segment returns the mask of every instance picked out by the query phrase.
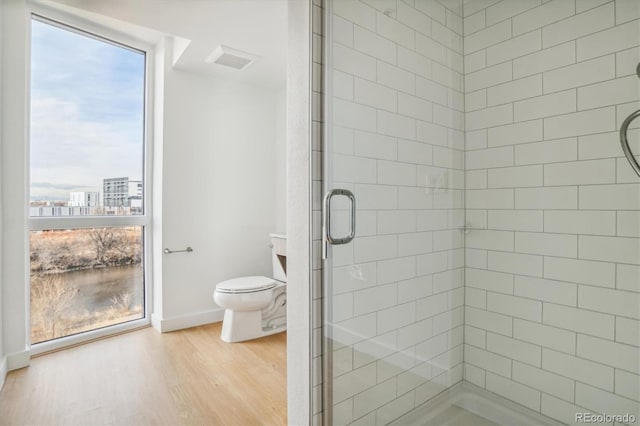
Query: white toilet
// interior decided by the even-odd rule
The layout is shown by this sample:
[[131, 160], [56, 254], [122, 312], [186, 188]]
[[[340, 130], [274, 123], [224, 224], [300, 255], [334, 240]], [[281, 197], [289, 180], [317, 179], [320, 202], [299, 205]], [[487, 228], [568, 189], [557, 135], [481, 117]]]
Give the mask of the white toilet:
[[272, 251], [273, 278], [261, 276], [247, 276], [224, 281], [217, 284], [213, 297], [216, 304], [225, 309], [221, 337], [224, 342], [238, 342], [263, 337], [286, 330], [286, 236], [277, 234], [270, 234]]

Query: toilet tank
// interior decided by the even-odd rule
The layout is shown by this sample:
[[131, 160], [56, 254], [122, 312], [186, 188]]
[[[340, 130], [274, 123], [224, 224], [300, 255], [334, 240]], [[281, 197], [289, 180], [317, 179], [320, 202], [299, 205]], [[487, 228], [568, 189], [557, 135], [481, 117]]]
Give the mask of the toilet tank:
[[282, 282], [287, 282], [286, 273], [286, 236], [281, 234], [270, 234], [270, 236], [272, 251], [273, 278]]

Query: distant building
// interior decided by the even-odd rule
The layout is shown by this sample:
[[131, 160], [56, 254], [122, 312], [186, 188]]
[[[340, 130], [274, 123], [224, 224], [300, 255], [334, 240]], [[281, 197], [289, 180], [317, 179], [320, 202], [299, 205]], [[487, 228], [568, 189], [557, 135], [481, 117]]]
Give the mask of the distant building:
[[93, 192], [79, 191], [77, 192], [70, 192], [70, 196], [68, 206], [73, 207], [98, 207], [100, 204], [100, 192]]
[[142, 213], [142, 208], [143, 186], [142, 181], [137, 181], [131, 180], [127, 177], [118, 177], [116, 178], [109, 178], [103, 179], [103, 205], [108, 214], [117, 214], [117, 210], [124, 209], [130, 209], [131, 213]]

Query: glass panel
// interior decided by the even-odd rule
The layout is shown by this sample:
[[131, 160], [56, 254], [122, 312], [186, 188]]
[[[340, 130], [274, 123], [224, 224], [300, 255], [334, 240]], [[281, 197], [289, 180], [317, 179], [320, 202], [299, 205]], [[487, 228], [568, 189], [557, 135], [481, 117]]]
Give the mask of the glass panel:
[[33, 19], [32, 24], [31, 144], [31, 162], [30, 217], [46, 217], [143, 214], [143, 161], [145, 82], [145, 54], [68, 28]]
[[[326, 95], [329, 109], [325, 129], [328, 169], [325, 189], [342, 188], [353, 191], [357, 201], [356, 239], [349, 244], [332, 246], [324, 270], [326, 283], [325, 340], [326, 367], [325, 422], [332, 424], [387, 424], [462, 380], [464, 228], [464, 154], [461, 38], [447, 32], [441, 45], [423, 34], [429, 34], [431, 8], [417, 10], [403, 2], [379, 10], [369, 1], [330, 1], [325, 3], [332, 30], [327, 34]], [[333, 197], [331, 212], [333, 237], [343, 237], [349, 229], [347, 198]], [[399, 12], [425, 19], [412, 21], [415, 30], [397, 21]], [[452, 12], [450, 19], [461, 25], [462, 17]]]
[[30, 231], [31, 309], [31, 343], [38, 343], [144, 317], [143, 231], [143, 227], [120, 227], [116, 228], [103, 228]]

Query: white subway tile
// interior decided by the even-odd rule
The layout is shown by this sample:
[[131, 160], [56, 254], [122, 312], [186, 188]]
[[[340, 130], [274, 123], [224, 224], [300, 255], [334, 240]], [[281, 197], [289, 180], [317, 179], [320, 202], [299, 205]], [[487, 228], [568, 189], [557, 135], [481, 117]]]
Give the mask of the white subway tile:
[[589, 407], [600, 413], [619, 413], [632, 415], [636, 418], [640, 417], [640, 405], [637, 401], [633, 401], [629, 399], [620, 397], [608, 392], [580, 383], [576, 383], [576, 391], [575, 400], [577, 405]]
[[429, 165], [432, 164], [433, 158], [433, 151], [432, 146], [427, 144], [405, 140], [399, 140], [397, 143], [397, 153], [399, 161], [410, 162]]
[[487, 266], [487, 251], [483, 250], [475, 249], [465, 249], [465, 266], [472, 268], [478, 268], [485, 269]]
[[514, 245], [514, 239], [513, 232], [506, 231], [486, 230], [472, 230], [466, 237], [466, 247], [472, 248], [507, 251], [513, 251]]
[[549, 371], [586, 383], [594, 385], [606, 390], [613, 391], [613, 368], [569, 355], [564, 354], [543, 348], [542, 359], [542, 369]]
[[395, 160], [398, 154], [398, 143], [396, 138], [373, 133], [356, 130], [354, 133], [353, 144], [354, 153], [356, 156], [380, 159]]
[[380, 36], [373, 32], [356, 25], [354, 28], [354, 48], [355, 50], [390, 63], [395, 64], [397, 55], [396, 52], [396, 45], [391, 41], [386, 38]]
[[628, 317], [640, 320], [640, 293], [630, 292], [625, 291], [580, 285], [578, 292], [578, 307], [591, 310]]
[[473, 33], [485, 28], [486, 26], [486, 14], [484, 9], [478, 12], [465, 18], [464, 17], [463, 25], [464, 35], [466, 36]]
[[464, 116], [462, 112], [451, 109], [450, 108], [438, 105], [433, 105], [433, 122], [440, 125], [450, 128], [456, 129], [462, 131], [464, 128]]
[[542, 76], [538, 74], [521, 79], [496, 85], [487, 89], [487, 101], [489, 106], [493, 106], [497, 105], [534, 97], [542, 94]]
[[[561, 421], [566, 424], [577, 425], [576, 418], [576, 413], [586, 413], [595, 414], [595, 413], [582, 407], [579, 407], [573, 404], [546, 394], [542, 392], [541, 409], [542, 414]], [[591, 0], [581, 0], [589, 2]]]
[[334, 98], [334, 124], [337, 126], [341, 126], [373, 132], [376, 130], [376, 110], [373, 108], [336, 98]]
[[[485, 50], [481, 50], [474, 53], [469, 54], [464, 57], [464, 70], [466, 74], [468, 74], [482, 69], [486, 67], [486, 54]], [[469, 90], [469, 87], [464, 86]]]
[[538, 187], [543, 185], [543, 165], [533, 165], [531, 166], [524, 166], [497, 168], [488, 170], [488, 184], [489, 188], [504, 188], [527, 187]]
[[579, 257], [585, 259], [619, 263], [640, 264], [640, 239], [636, 238], [614, 237], [586, 236], [579, 236]]
[[417, 275], [426, 275], [447, 270], [448, 254], [447, 252], [439, 252], [435, 253], [431, 253], [417, 256], [416, 260], [417, 268]]
[[417, 230], [416, 225], [416, 211], [394, 210], [388, 211], [377, 211], [377, 232], [380, 234], [390, 234], [408, 232], [414, 232]]
[[353, 401], [353, 415], [357, 418], [362, 416], [395, 399], [396, 397], [396, 379], [393, 378], [378, 384], [354, 396]]
[[465, 90], [468, 92], [474, 91], [512, 80], [512, 68], [511, 63], [507, 63], [496, 65], [473, 72], [467, 71], [464, 78], [465, 82]]
[[355, 291], [361, 289], [368, 288], [376, 285], [376, 263], [366, 263], [364, 264], [353, 264], [346, 266], [338, 267], [334, 267], [332, 272], [333, 288], [333, 293], [336, 294]]
[[617, 264], [617, 280], [616, 287], [620, 289], [631, 291], [640, 292], [640, 266]]
[[[375, 424], [389, 424], [395, 419], [408, 412], [414, 407], [414, 397], [413, 393], [407, 393], [397, 398], [376, 410]], [[335, 420], [335, 407], [334, 409], [334, 421], [338, 424], [346, 424]]]
[[354, 242], [355, 261], [359, 263], [368, 261], [388, 259], [397, 256], [397, 238], [394, 234], [387, 236], [383, 236], [361, 237]]
[[511, 374], [511, 360], [507, 358], [469, 345], [465, 345], [464, 350], [464, 358], [465, 362], [483, 369], [509, 378]]
[[416, 96], [443, 105], [447, 104], [448, 99], [447, 88], [440, 84], [431, 80], [416, 76]]
[[427, 192], [425, 188], [405, 187], [398, 187], [398, 207], [401, 209], [429, 209], [433, 208], [433, 195]]
[[543, 232], [543, 211], [517, 210], [491, 210], [488, 214], [488, 226], [490, 229], [503, 230], [520, 231]]
[[354, 26], [353, 23], [337, 15], [333, 15], [333, 39], [335, 42], [343, 44], [349, 47], [353, 47], [353, 30]]
[[549, 93], [578, 87], [615, 78], [615, 60], [614, 55], [608, 55], [561, 68], [551, 70], [544, 73], [544, 89], [545, 93]]
[[502, 0], [475, 0], [470, 2], [464, 2], [464, 9], [463, 7], [464, 17], [469, 16], [481, 10], [483, 10], [492, 5]]
[[[519, 78], [569, 65], [575, 63], [575, 40], [552, 47], [544, 49], [538, 52], [534, 53], [513, 60], [513, 78]], [[558, 1], [567, 1], [565, 0], [555, 0]]]
[[471, 112], [465, 114], [466, 130], [476, 130], [478, 129], [508, 124], [513, 122], [513, 105], [509, 104], [502, 105]]
[[537, 323], [518, 319], [514, 319], [513, 326], [513, 337], [519, 339], [559, 351], [571, 354], [575, 354], [576, 350], [576, 333], [562, 329], [544, 325]]
[[640, 4], [632, 0], [616, 0], [616, 24], [618, 25], [622, 23], [640, 18]]
[[588, 34], [614, 26], [614, 5], [611, 3], [574, 16], [547, 26], [542, 29], [543, 44], [544, 48], [588, 35]]
[[616, 216], [614, 211], [572, 211], [574, 210], [564, 211], [558, 210], [556, 211], [546, 211], [544, 214], [544, 232], [561, 233], [603, 235], [615, 235], [616, 225]]
[[544, 264], [544, 277], [553, 279], [613, 288], [615, 285], [615, 275], [616, 277], [615, 265], [609, 263], [570, 259], [545, 257]]
[[494, 168], [495, 167], [513, 166], [513, 147], [507, 146], [503, 147], [489, 149], [470, 151], [466, 152], [466, 169], [468, 170]]
[[519, 165], [548, 163], [572, 161], [577, 160], [577, 138], [566, 138], [534, 143], [523, 144], [515, 147], [515, 164]]
[[382, 13], [378, 12], [376, 22], [376, 32], [386, 39], [390, 40], [399, 45], [411, 49], [415, 48], [415, 34], [412, 29], [396, 20], [389, 17]]
[[514, 291], [515, 295], [543, 301], [572, 306], [576, 306], [577, 296], [577, 286], [576, 284], [517, 275], [515, 276]]
[[436, 22], [432, 22], [432, 35], [433, 39], [455, 52], [461, 54], [462, 54], [463, 50], [463, 41], [461, 36], [447, 27]]
[[520, 101], [514, 104], [514, 121], [522, 121], [531, 120], [540, 118], [560, 115], [576, 111], [576, 98], [575, 89], [566, 91], [550, 94]]
[[542, 318], [542, 303], [538, 301], [492, 292], [488, 292], [487, 297], [487, 310], [499, 313], [513, 317], [520, 318], [532, 321], [541, 322]]
[[399, 256], [408, 256], [418, 254], [433, 252], [433, 233], [429, 232], [414, 232], [416, 233], [400, 234], [398, 237], [398, 252]]
[[578, 108], [581, 110], [589, 109], [635, 101], [640, 100], [640, 81], [637, 76], [633, 75], [578, 88]]
[[523, 253], [527, 253], [563, 257], [571, 257], [576, 258], [578, 253], [578, 239], [576, 235], [517, 232], [515, 234], [515, 251]]
[[416, 131], [415, 120], [398, 114], [377, 110], [377, 132], [389, 136], [393, 136], [405, 139], [415, 139], [416, 135]]
[[334, 155], [333, 160], [333, 180], [341, 182], [375, 183], [376, 175], [376, 161], [372, 159], [343, 155]]
[[612, 131], [616, 129], [615, 114], [615, 109], [612, 107], [608, 107], [552, 117], [544, 118], [544, 135], [546, 140], [550, 139], [554, 139]]
[[[620, 147], [619, 131], [591, 135], [587, 135], [579, 137], [579, 160], [589, 159], [606, 158], [619, 157], [623, 154]], [[635, 153], [640, 147], [640, 131], [636, 130], [629, 130], [628, 135], [630, 140], [629, 143]]]
[[377, 61], [377, 81], [378, 83], [409, 94], [414, 94], [416, 90], [416, 78], [414, 74], [382, 61]]
[[507, 189], [486, 189], [472, 190], [470, 189], [465, 191], [466, 193], [466, 209], [489, 209], [512, 208], [514, 203], [513, 194], [513, 190]]
[[447, 210], [431, 210], [429, 211], [422, 211], [416, 212], [417, 226], [417, 231], [423, 231], [436, 230], [443, 229], [447, 227]]
[[465, 309], [465, 320], [468, 325], [508, 336], [512, 336], [512, 323], [513, 319], [509, 316], [482, 310], [467, 306]]
[[487, 148], [487, 129], [482, 129], [477, 131], [469, 132], [465, 132], [465, 148], [467, 151], [476, 150], [480, 149]]
[[397, 17], [398, 21], [406, 25], [416, 31], [426, 34], [431, 34], [431, 20], [429, 16], [413, 8], [404, 2], [397, 2]]
[[[412, 278], [416, 276], [416, 257], [399, 257], [391, 259], [379, 261], [377, 263], [377, 285], [404, 280]], [[355, 271], [356, 276], [360, 276]]]
[[353, 298], [353, 315], [358, 316], [387, 308], [396, 304], [397, 284], [389, 284], [370, 288], [355, 292], [352, 294]]
[[600, 160], [579, 161], [568, 163], [544, 164], [544, 186], [573, 185], [606, 184], [611, 183], [615, 183], [616, 169], [615, 159], [604, 159]]
[[487, 372], [486, 377], [486, 389], [511, 400], [512, 400], [533, 410], [538, 410], [540, 406], [540, 400], [541, 396], [540, 392], [520, 384], [511, 380], [506, 379], [494, 374]]
[[620, 52], [616, 52], [616, 76], [619, 77], [630, 75], [634, 75], [636, 71], [637, 63], [640, 62], [640, 47], [636, 47]]
[[578, 194], [577, 187], [557, 187], [553, 188], [519, 188], [515, 190], [515, 209], [573, 209], [577, 208], [578, 202]]
[[487, 229], [487, 210], [471, 210], [467, 209], [465, 212], [467, 227], [469, 229]]
[[335, 97], [351, 101], [353, 101], [354, 91], [354, 78], [352, 75], [348, 74], [335, 70], [333, 74], [333, 88]]
[[521, 254], [505, 252], [488, 251], [488, 269], [496, 271], [533, 276], [542, 276], [543, 264], [543, 258], [539, 256]]
[[543, 140], [543, 133], [542, 120], [534, 120], [525, 122], [502, 126], [492, 128], [488, 129], [488, 146], [491, 147], [511, 145]]
[[376, 312], [377, 332], [379, 334], [387, 333], [412, 323], [416, 321], [415, 303], [406, 303], [382, 310]]
[[610, 1], [612, 0], [582, 0], [576, 3], [576, 13], [579, 13], [592, 9]]
[[537, 28], [541, 28], [551, 23], [559, 21], [573, 15], [575, 11], [575, 3], [569, 0], [553, 0], [535, 8], [518, 15], [513, 18], [513, 30], [515, 35], [525, 33]]
[[490, 26], [496, 23], [520, 14], [525, 11], [539, 7], [542, 2], [539, 0], [521, 0], [517, 1], [502, 1], [486, 8], [486, 17], [487, 25]]
[[640, 401], [640, 376], [619, 369], [615, 369], [615, 393], [624, 397], [633, 399], [635, 401]]
[[[631, 22], [589, 35], [578, 40], [577, 43], [577, 60], [582, 61], [614, 52], [638, 46], [638, 36], [640, 21], [636, 20]], [[608, 6], [614, 6], [611, 2]]]
[[569, 401], [572, 401], [574, 397], [574, 381], [550, 372], [518, 362], [514, 362], [512, 379], [533, 388]]
[[334, 44], [333, 52], [334, 68], [340, 71], [367, 79], [371, 80], [375, 80], [376, 68], [376, 60], [370, 56], [339, 44]]
[[471, 287], [465, 288], [465, 304], [469, 306], [481, 309], [486, 309], [486, 291], [478, 289]]
[[485, 372], [483, 369], [479, 368], [465, 362], [464, 369], [464, 379], [471, 383], [484, 388], [485, 384]]
[[440, 3], [434, 0], [427, 0], [425, 1], [421, 1], [415, 2], [415, 8], [421, 11], [433, 19], [441, 23], [446, 23], [446, 10], [444, 6]]
[[491, 26], [465, 37], [464, 50], [465, 55], [507, 40], [511, 38], [511, 21], [504, 21], [502, 22]]
[[534, 52], [541, 50], [541, 34], [540, 29], [529, 33], [518, 36], [494, 46], [487, 48], [487, 65], [491, 65], [507, 61]]
[[341, 401], [351, 397], [375, 385], [376, 383], [376, 367], [375, 363], [371, 363], [334, 379], [334, 384], [337, 388], [333, 395], [335, 402]]
[[410, 71], [415, 74], [427, 78], [431, 78], [431, 61], [427, 58], [411, 50], [398, 46], [397, 51], [397, 65], [401, 68]]
[[398, 282], [398, 303], [404, 303], [416, 300], [431, 295], [433, 290], [432, 276], [424, 276]]
[[446, 293], [440, 293], [427, 297], [417, 300], [416, 304], [416, 308], [417, 320], [421, 320], [432, 317], [448, 310], [448, 299]]
[[615, 185], [608, 185], [586, 186], [580, 187], [580, 209], [623, 210], [636, 210], [640, 209], [640, 185], [636, 184], [619, 184]]
[[415, 185], [416, 179], [416, 164], [403, 163], [394, 161], [385, 161], [379, 160], [377, 170], [377, 181], [381, 184], [400, 185], [411, 186]]
[[614, 316], [563, 306], [547, 303], [545, 303], [543, 315], [543, 323], [546, 324], [582, 333], [593, 335], [604, 338], [613, 339], [614, 335]]
[[447, 146], [447, 128], [442, 126], [417, 120], [417, 141], [442, 146]]
[[398, 111], [398, 96], [396, 91], [369, 81], [358, 78], [356, 78], [354, 82], [354, 100], [358, 103], [380, 109], [384, 109], [393, 112]]
[[486, 108], [487, 104], [487, 93], [486, 89], [482, 89], [477, 91], [465, 94], [465, 111], [469, 112], [472, 111], [484, 108]]
[[630, 319], [621, 317], [616, 317], [616, 341], [619, 342], [624, 343], [638, 347], [640, 347], [640, 321]]
[[398, 191], [397, 187], [377, 185], [355, 184], [355, 192], [358, 202], [358, 210], [396, 209], [398, 205]]

